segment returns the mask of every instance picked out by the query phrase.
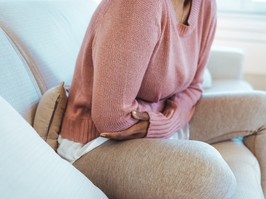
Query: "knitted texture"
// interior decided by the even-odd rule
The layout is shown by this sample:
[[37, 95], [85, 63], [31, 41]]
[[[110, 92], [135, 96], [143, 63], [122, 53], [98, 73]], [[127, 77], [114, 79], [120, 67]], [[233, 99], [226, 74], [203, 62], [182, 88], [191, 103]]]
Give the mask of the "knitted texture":
[[95, 12], [89, 25], [78, 56], [67, 107], [61, 131], [62, 136], [74, 141], [85, 143], [99, 136], [99, 132], [106, 132], [121, 131], [139, 122], [131, 117], [131, 112], [135, 110], [148, 112], [150, 120], [147, 136], [157, 138], [168, 137], [188, 123], [194, 111], [194, 107], [201, 95], [202, 91], [201, 87], [205, 67], [215, 32], [216, 24], [216, 3], [212, 0], [193, 0], [187, 26], [176, 21], [176, 14], [170, 0], [113, 0], [103, 0]]

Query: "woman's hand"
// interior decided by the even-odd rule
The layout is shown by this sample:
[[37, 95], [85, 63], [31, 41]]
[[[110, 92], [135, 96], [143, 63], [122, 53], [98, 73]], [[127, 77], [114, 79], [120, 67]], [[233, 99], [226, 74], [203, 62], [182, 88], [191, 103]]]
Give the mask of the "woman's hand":
[[146, 136], [149, 125], [149, 116], [147, 112], [140, 112], [132, 111], [131, 116], [135, 119], [140, 121], [136, 124], [125, 130], [118, 132], [104, 132], [100, 134], [101, 137], [110, 138], [110, 139], [119, 140], [126, 140], [130, 139], [143, 138]]

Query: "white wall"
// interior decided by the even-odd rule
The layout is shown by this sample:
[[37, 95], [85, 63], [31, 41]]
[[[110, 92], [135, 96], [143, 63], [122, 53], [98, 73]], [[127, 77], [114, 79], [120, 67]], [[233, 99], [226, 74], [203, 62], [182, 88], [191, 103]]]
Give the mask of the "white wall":
[[245, 51], [246, 57], [244, 69], [245, 76], [248, 81], [250, 81], [256, 89], [266, 89], [266, 15], [244, 15], [222, 14], [218, 14], [218, 20], [216, 37], [215, 38], [214, 45], [236, 47], [242, 48]]

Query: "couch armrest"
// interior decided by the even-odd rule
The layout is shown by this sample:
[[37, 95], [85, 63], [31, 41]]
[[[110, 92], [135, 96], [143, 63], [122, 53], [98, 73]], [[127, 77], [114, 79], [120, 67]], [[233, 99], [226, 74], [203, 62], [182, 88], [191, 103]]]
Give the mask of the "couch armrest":
[[213, 47], [211, 51], [209, 59], [207, 64], [207, 68], [208, 68], [211, 74], [213, 79], [242, 79], [243, 77], [243, 72], [244, 56], [244, 52], [242, 49], [236, 48], [215, 47]]
[[266, 151], [266, 127], [259, 129], [255, 134], [248, 136], [244, 138], [244, 142], [245, 144], [256, 157], [257, 158], [260, 165], [261, 171], [261, 183], [262, 189], [264, 193], [264, 197], [266, 197], [266, 155], [265, 157]]
[[149, 139], [145, 138], [119, 142], [109, 141], [89, 152], [74, 163], [74, 165], [105, 193], [110, 198], [137, 199], [186, 198], [210, 198], [223, 199], [230, 198], [234, 193], [236, 186], [235, 176], [217, 151], [211, 146], [203, 142], [162, 139]]

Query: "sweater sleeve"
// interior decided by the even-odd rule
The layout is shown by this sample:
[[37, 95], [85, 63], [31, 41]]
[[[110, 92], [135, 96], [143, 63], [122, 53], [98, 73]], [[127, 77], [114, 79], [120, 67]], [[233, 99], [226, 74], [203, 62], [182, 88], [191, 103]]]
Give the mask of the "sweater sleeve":
[[92, 119], [98, 131], [102, 132], [106, 131], [110, 132], [115, 131], [120, 131], [128, 128], [138, 122], [131, 117], [131, 112], [136, 109], [145, 110], [145, 103], [140, 103], [135, 99], [138, 93], [145, 73], [152, 55], [154, 49], [158, 41], [161, 34], [161, 8], [160, 1], [152, 0], [130, 0], [124, 1], [111, 1], [110, 6], [106, 12], [103, 20], [99, 19], [99, 23], [97, 27], [93, 47], [93, 60], [94, 68], [93, 85], [92, 110]]
[[199, 52], [199, 57], [197, 71], [191, 84], [183, 91], [172, 96], [171, 98], [167, 99], [165, 107], [162, 113], [148, 112], [150, 117], [150, 123], [147, 135], [147, 137], [160, 138], [165, 138], [169, 137], [182, 128], [188, 123], [191, 118], [193, 114], [196, 103], [200, 99], [202, 92], [201, 86], [203, 81], [203, 76], [210, 50], [214, 38], [216, 27], [216, 4], [214, 3], [211, 13], [207, 20], [204, 21], [205, 24], [202, 27], [202, 31], [203, 29], [201, 44]]

